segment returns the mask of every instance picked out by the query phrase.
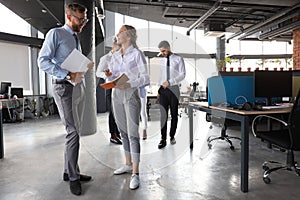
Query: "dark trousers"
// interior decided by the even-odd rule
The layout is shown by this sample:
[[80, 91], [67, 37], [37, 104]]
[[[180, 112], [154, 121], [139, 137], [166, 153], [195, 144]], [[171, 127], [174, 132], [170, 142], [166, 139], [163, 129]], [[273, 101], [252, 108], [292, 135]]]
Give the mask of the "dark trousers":
[[79, 141], [80, 137], [79, 136], [81, 132], [82, 128], [83, 113], [85, 104], [84, 103], [85, 99], [85, 95], [84, 91], [85, 89], [82, 82], [74, 86], [66, 81], [63, 83], [53, 84], [53, 96], [57, 105], [61, 119], [65, 127], [67, 133], [66, 137], [65, 148], [65, 167], [64, 172], [69, 174], [70, 181], [78, 180], [80, 177], [79, 173], [80, 173], [78, 164], [79, 148], [80, 146]]
[[108, 90], [107, 89], [106, 94], [107, 103], [109, 114], [109, 131], [112, 135], [113, 134], [115, 133], [120, 134], [116, 123], [115, 120], [112, 107], [112, 99], [111, 97], [112, 89]]
[[160, 110], [161, 118], [160, 116], [161, 132], [161, 138], [162, 140], [166, 140], [167, 136], [167, 130], [168, 112], [170, 108], [171, 116], [171, 122], [170, 133], [169, 131], [170, 138], [174, 138], [176, 132], [178, 120], [178, 116], [179, 94], [180, 96], [179, 87], [177, 86], [172, 86], [165, 89], [161, 86], [159, 89], [158, 93], [160, 94], [159, 99], [160, 106]]

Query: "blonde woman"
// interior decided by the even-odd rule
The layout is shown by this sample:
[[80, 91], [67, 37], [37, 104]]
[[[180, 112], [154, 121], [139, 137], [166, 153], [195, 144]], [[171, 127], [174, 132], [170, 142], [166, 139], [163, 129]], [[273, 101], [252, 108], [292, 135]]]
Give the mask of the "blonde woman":
[[117, 124], [123, 140], [123, 145], [125, 153], [125, 165], [113, 172], [116, 175], [132, 172], [129, 189], [137, 189], [139, 186], [139, 173], [140, 151], [139, 122], [141, 107], [141, 102], [139, 94], [139, 88], [149, 84], [150, 82], [147, 70], [146, 60], [144, 54], [138, 48], [136, 44], [137, 37], [135, 27], [128, 25], [123, 25], [120, 29], [117, 35], [118, 43], [122, 45], [121, 49], [113, 55], [110, 67], [110, 71], [106, 71], [106, 75], [111, 79], [113, 79], [124, 73], [128, 76], [129, 80], [124, 85], [120, 85], [113, 89], [112, 98], [113, 109]]

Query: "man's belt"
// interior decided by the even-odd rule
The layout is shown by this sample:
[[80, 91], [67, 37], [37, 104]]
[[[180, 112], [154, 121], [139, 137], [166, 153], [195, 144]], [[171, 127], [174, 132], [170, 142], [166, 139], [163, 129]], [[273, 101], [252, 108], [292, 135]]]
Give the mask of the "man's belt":
[[70, 82], [64, 79], [52, 79], [52, 83], [55, 84], [72, 84]]

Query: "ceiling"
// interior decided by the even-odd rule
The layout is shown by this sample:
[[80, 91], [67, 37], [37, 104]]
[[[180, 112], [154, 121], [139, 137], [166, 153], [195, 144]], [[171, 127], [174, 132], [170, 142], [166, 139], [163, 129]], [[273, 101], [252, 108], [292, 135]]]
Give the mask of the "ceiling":
[[[161, 23], [185, 27], [187, 28], [187, 35], [194, 29], [203, 29], [207, 35], [213, 35], [218, 36], [222, 35], [225, 31], [235, 33], [228, 37], [227, 40], [234, 38], [243, 39], [268, 40], [277, 40], [290, 41], [292, 38], [292, 31], [300, 26], [299, 12], [300, 10], [300, 0], [205, 0], [125, 0], [103, 0], [104, 4], [104, 9], [130, 16]], [[64, 0], [0, 0], [1, 3], [13, 11], [43, 33], [46, 33], [50, 28], [64, 24]], [[94, 0], [97, 7], [101, 7], [101, 0]]]

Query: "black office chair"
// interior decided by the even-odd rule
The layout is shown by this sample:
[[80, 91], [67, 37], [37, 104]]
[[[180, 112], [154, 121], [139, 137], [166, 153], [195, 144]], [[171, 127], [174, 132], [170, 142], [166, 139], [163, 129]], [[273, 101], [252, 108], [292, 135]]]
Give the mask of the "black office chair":
[[[300, 89], [297, 95], [296, 100], [289, 115], [287, 122], [283, 120], [270, 116], [266, 115], [260, 115], [254, 118], [252, 125], [252, 131], [255, 136], [265, 141], [269, 142], [272, 146], [276, 146], [287, 151], [287, 156], [285, 164], [275, 161], [270, 161], [264, 162], [262, 167], [264, 171], [263, 177], [263, 181], [267, 184], [271, 183], [269, 176], [271, 172], [281, 169], [284, 169], [290, 171], [295, 171], [298, 176], [300, 176], [300, 169], [294, 159], [294, 151], [300, 151], [300, 98], [299, 100], [300, 94]], [[281, 125], [279, 129], [273, 130], [269, 130], [259, 131], [257, 126], [264, 120], [261, 119], [268, 119], [272, 123], [279, 123]], [[274, 164], [277, 166], [273, 168], [268, 167], [268, 164]]]
[[[211, 143], [216, 140], [224, 140], [230, 145], [230, 149], [233, 150], [235, 149], [232, 143], [231, 139], [233, 139], [242, 140], [238, 137], [232, 136], [227, 135], [226, 133], [228, 120], [224, 119], [225, 118], [214, 117], [213, 115], [209, 114], [207, 114], [206, 117], [206, 121], [210, 122], [215, 123], [221, 126], [221, 136], [211, 136], [207, 138], [207, 144], [209, 149], [211, 149], [212, 145]], [[212, 128], [212, 127], [213, 126], [209, 127]]]

